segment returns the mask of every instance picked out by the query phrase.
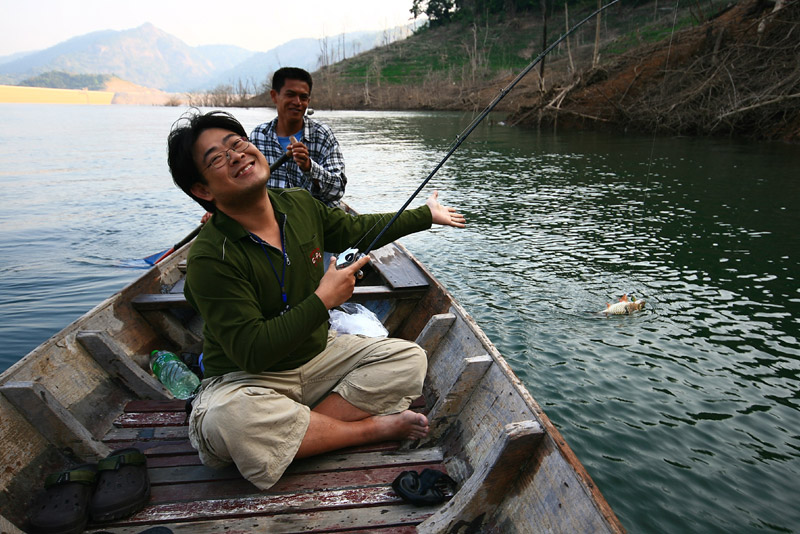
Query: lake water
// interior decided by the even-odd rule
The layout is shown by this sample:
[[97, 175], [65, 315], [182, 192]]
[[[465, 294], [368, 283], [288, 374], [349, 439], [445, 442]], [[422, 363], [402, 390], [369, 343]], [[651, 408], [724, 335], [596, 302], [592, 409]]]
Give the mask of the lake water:
[[[486, 123], [471, 135], [412, 205], [419, 205], [433, 189], [468, 215], [468, 229], [436, 229], [403, 240], [473, 315], [566, 438], [629, 532], [800, 532], [797, 480], [800, 476], [800, 316], [799, 253], [800, 150], [795, 146], [704, 139], [540, 133]], [[2, 105], [0, 114], [0, 371], [8, 367], [29, 351], [143, 272], [141, 258], [173, 245], [198, 224], [202, 211], [171, 183], [166, 167], [165, 138], [180, 108]], [[345, 199], [359, 211], [396, 210], [436, 164], [472, 117], [463, 113], [317, 112], [337, 132], [347, 163], [349, 182]], [[646, 310], [635, 315], [606, 317], [596, 313], [626, 292], [646, 300]], [[232, 110], [248, 129], [275, 115], [272, 110]]]

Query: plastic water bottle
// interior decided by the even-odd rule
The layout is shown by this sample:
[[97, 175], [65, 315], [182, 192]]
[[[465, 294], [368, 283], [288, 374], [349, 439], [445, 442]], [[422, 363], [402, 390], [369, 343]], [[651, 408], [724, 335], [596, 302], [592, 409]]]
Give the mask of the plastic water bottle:
[[150, 356], [150, 366], [154, 374], [165, 387], [178, 399], [188, 399], [195, 391], [199, 385], [200, 381], [196, 374], [191, 371], [181, 359], [172, 352], [166, 351], [153, 350]]

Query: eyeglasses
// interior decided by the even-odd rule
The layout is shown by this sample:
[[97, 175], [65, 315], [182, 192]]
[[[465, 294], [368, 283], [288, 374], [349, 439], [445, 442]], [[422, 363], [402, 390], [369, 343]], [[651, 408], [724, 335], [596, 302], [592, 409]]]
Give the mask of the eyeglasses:
[[213, 167], [216, 168], [220, 168], [226, 165], [230, 160], [230, 150], [239, 153], [243, 153], [250, 145], [249, 140], [245, 137], [241, 137], [236, 139], [230, 147], [213, 155], [206, 169]]

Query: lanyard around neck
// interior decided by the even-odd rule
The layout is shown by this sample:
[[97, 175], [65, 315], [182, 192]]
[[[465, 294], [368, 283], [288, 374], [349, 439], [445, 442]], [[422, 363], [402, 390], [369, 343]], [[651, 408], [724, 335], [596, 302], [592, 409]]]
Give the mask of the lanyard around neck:
[[281, 240], [282, 266], [282, 271], [279, 277], [277, 270], [270, 258], [264, 242], [260, 237], [251, 232], [250, 235], [253, 240], [260, 245], [279, 284], [281, 292], [281, 296], [284, 307], [280, 314], [285, 313], [289, 308], [287, 296], [285, 289], [285, 280], [286, 268], [288, 261], [288, 257], [286, 251], [283, 225], [279, 225], [279, 231]]

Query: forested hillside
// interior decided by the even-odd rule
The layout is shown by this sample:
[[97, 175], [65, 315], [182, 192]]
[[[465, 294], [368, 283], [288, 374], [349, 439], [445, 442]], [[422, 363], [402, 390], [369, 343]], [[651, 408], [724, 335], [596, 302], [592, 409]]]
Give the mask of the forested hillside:
[[62, 89], [75, 89], [80, 90], [85, 89], [99, 91], [104, 90], [107, 83], [112, 77], [111, 75], [99, 74], [72, 74], [60, 71], [52, 71], [35, 76], [21, 81], [19, 85], [30, 87], [57, 88]]
[[[744, 0], [731, 4], [713, 0], [679, 7], [674, 3], [618, 3], [579, 29], [543, 60], [496, 108], [509, 114], [509, 123], [536, 127], [628, 130], [690, 135], [730, 135], [761, 139], [800, 140], [800, 0]], [[408, 39], [360, 55], [316, 72], [313, 105], [320, 108], [482, 110], [544, 47], [598, 7], [596, 2], [481, 0], [414, 0], [412, 7], [429, 15], [431, 23]]]

